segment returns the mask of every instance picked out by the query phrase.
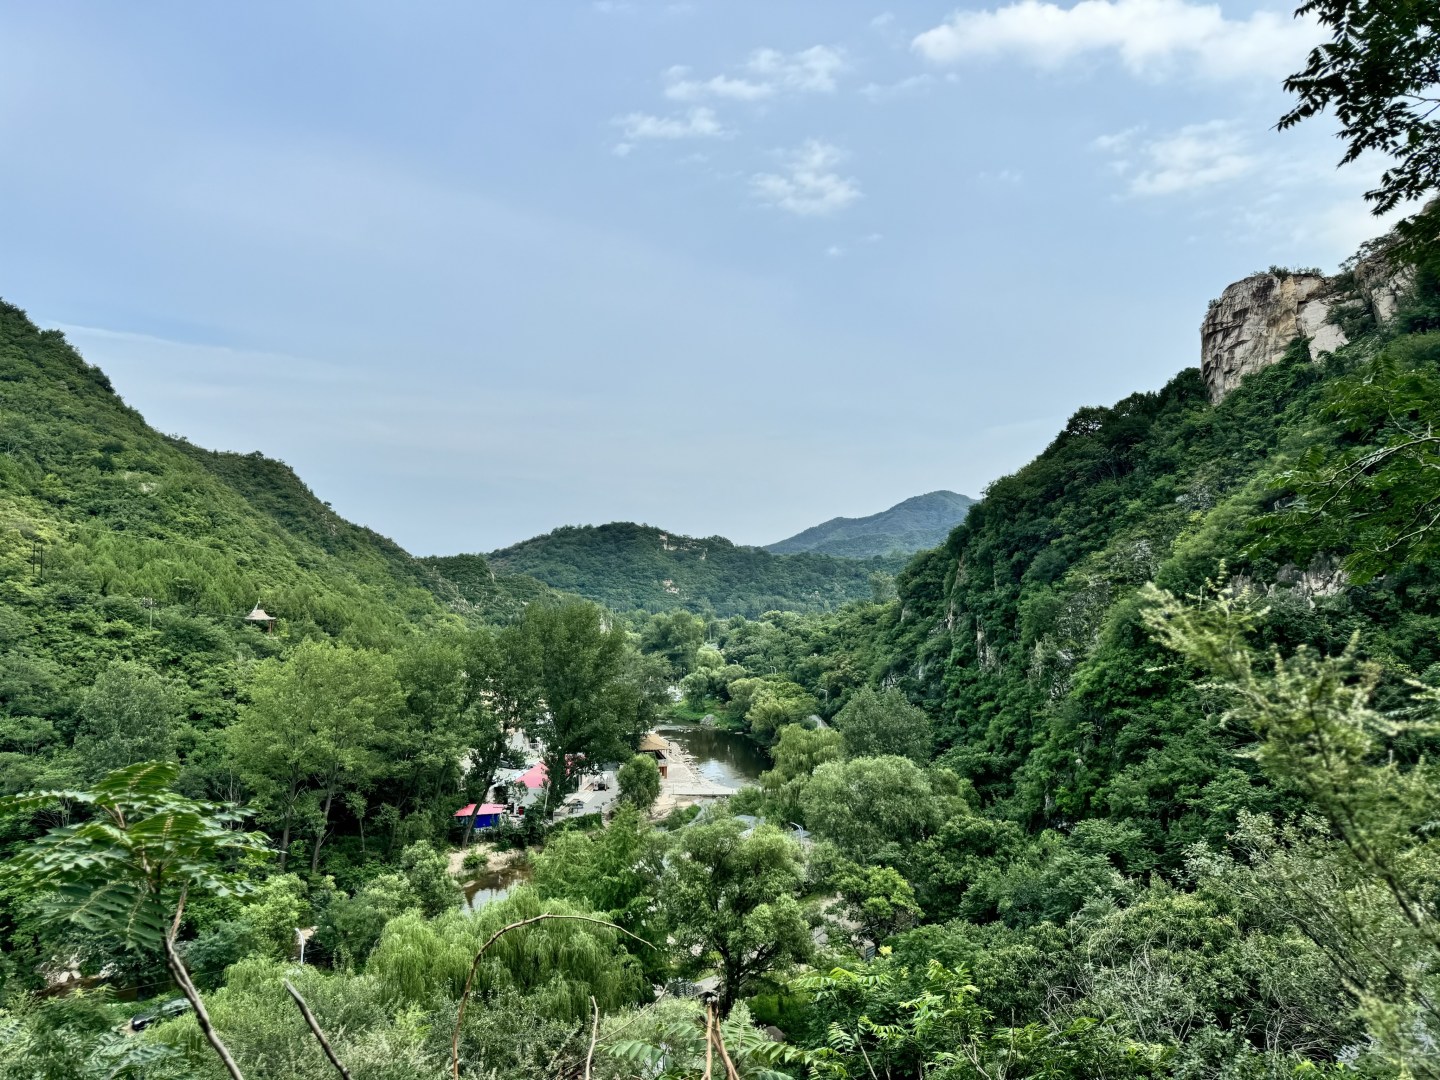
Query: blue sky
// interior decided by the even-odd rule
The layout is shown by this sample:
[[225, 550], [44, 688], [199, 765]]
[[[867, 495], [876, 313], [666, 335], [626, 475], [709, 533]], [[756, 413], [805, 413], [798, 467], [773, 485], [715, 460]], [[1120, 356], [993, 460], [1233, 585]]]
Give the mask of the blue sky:
[[208, 447], [263, 452], [291, 463], [322, 499], [420, 554], [488, 550], [563, 524], [637, 519], [682, 532], [765, 544], [837, 514], [863, 515], [936, 487], [973, 494], [1038, 453], [1073, 410], [1158, 386], [1198, 358], [1198, 326], [1207, 302], [1229, 282], [1273, 263], [1333, 267], [1379, 227], [1359, 198], [1378, 168], [1366, 162], [1341, 170], [1329, 120], [1283, 134], [1269, 130], [1287, 102], [1279, 83], [1320, 35], [1279, 4], [1109, 0], [975, 4], [760, 0], [483, 0], [384, 4], [290, 3], [0, 4], [0, 136], [5, 142], [0, 294], [66, 334], [152, 424]]

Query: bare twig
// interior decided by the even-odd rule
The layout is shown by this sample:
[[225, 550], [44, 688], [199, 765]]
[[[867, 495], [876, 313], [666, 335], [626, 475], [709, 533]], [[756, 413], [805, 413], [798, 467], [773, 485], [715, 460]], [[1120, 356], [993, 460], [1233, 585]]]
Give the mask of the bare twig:
[[592, 1004], [592, 1034], [586, 1058], [584, 1074], [584, 1080], [591, 1080], [592, 1074], [592, 1063], [598, 1037], [598, 1023], [599, 1019], [598, 1006], [593, 994], [590, 999]]
[[167, 966], [180, 989], [193, 1008], [201, 1032], [219, 1057], [232, 1080], [244, 1080], [243, 1074], [214, 1027], [198, 991], [191, 980], [183, 962], [175, 948], [173, 938], [168, 935], [164, 940], [164, 949]]
[[728, 1080], [740, 1080], [739, 1073], [729, 1055], [723, 1040], [720, 1021], [717, 1016], [713, 1026], [715, 1042], [725, 1066]]
[[338, 1058], [304, 999], [289, 980], [284, 980], [283, 985], [295, 1002], [312, 1033], [320, 1045], [326, 1056], [344, 1080], [351, 1080], [349, 1072]]
[[456, 1023], [452, 1037], [452, 1074], [455, 1080], [459, 1080], [459, 1042], [466, 1006], [479, 965], [487, 949], [503, 935], [513, 930], [546, 920], [563, 920], [584, 922], [607, 927], [618, 931], [648, 947], [655, 948], [652, 943], [609, 921], [585, 916], [551, 913], [545, 913], [503, 926], [481, 945], [470, 967], [459, 1002]]
[[859, 1047], [863, 1056], [868, 1070], [873, 1080], [879, 1080], [872, 1062], [864, 1045], [862, 1035], [857, 1029], [856, 1036], [856, 1043]]
[[713, 1056], [714, 1041], [713, 1036], [714, 1013], [712, 1004], [707, 1001], [705, 1005], [705, 1066], [702, 1080], [712, 1080]]

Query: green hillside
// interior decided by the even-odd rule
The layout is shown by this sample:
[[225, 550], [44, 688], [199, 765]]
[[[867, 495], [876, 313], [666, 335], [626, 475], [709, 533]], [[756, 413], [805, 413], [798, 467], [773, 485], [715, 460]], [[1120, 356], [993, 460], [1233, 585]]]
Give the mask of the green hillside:
[[[1131, 830], [1149, 858], [1174, 867], [1196, 840], [1221, 841], [1241, 811], [1276, 812], [1288, 796], [1267, 784], [1245, 749], [1255, 734], [1220, 722], [1212, 697], [1154, 641], [1142, 625], [1140, 591], [1150, 581], [1179, 595], [1203, 593], [1209, 581], [1258, 588], [1271, 608], [1260, 643], [1289, 653], [1303, 645], [1334, 655], [1356, 634], [1360, 655], [1379, 664], [1382, 701], [1405, 701], [1407, 679], [1440, 684], [1440, 573], [1432, 532], [1428, 548], [1400, 549], [1377, 575], [1344, 572], [1341, 561], [1366, 537], [1366, 516], [1394, 515], [1397, 534], [1434, 515], [1432, 466], [1416, 466], [1417, 495], [1406, 496], [1392, 477], [1364, 491], [1329, 532], [1273, 513], [1296, 502], [1296, 475], [1326, 476], [1343, 454], [1368, 462], [1366, 448], [1431, 430], [1440, 346], [1440, 328], [1440, 287], [1430, 275], [1391, 323], [1316, 361], [1298, 338], [1283, 361], [1250, 376], [1218, 404], [1211, 403], [1197, 369], [1183, 371], [1161, 390], [1078, 411], [1038, 459], [994, 484], [942, 547], [917, 555], [897, 577], [897, 602], [849, 609], [802, 624], [778, 618], [734, 632], [725, 657], [755, 671], [784, 671], [834, 715], [860, 685], [897, 685], [934, 717], [940, 761], [972, 782], [986, 805], [1032, 829], [1067, 829], [1076, 821], [1100, 819]], [[1349, 418], [1358, 401], [1371, 413]]]
[[[331, 639], [357, 645], [389, 645], [425, 628], [457, 624], [467, 615], [499, 617], [519, 609], [521, 596], [544, 590], [534, 582], [467, 592], [387, 539], [338, 517], [284, 464], [260, 456], [207, 451], [157, 433], [117, 396], [104, 374], [84, 361], [58, 331], [40, 331], [13, 305], [0, 303], [0, 715], [51, 716], [64, 734], [75, 689], [86, 686], [113, 660], [136, 660], [183, 681], [190, 689], [189, 711], [201, 729], [232, 715], [237, 671], [304, 638]], [[25, 770], [28, 735], [12, 733], [0, 745], [11, 766]], [[242, 618], [258, 603], [279, 620], [276, 634], [267, 636]]]
[[949, 491], [941, 490], [910, 498], [882, 512], [862, 518], [837, 517], [766, 547], [768, 551], [781, 554], [811, 552], [850, 558], [863, 558], [896, 554], [910, 554], [942, 544], [952, 529], [962, 521], [975, 500]]
[[[555, 589], [575, 593], [621, 612], [640, 609], [656, 612], [679, 609], [723, 615], [756, 615], [771, 610], [818, 612], [873, 594], [872, 574], [898, 569], [899, 560], [874, 559], [862, 560], [839, 559], [819, 554], [775, 555], [760, 548], [738, 546], [722, 537], [690, 538], [645, 525], [614, 523], [598, 526], [564, 527], [490, 554], [490, 563], [500, 571], [534, 577]], [[447, 561], [435, 560], [443, 571]]]

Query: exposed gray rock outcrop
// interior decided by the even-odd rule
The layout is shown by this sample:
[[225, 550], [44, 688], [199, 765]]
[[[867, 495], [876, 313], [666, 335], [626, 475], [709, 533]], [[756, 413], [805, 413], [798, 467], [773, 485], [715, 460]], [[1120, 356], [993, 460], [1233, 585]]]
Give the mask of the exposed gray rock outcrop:
[[1212, 303], [1201, 326], [1201, 370], [1213, 401], [1218, 401], [1237, 386], [1243, 377], [1278, 361], [1294, 338], [1301, 335], [1310, 339], [1312, 354], [1335, 350], [1347, 342], [1339, 327], [1328, 321], [1331, 312], [1330, 279], [1311, 273], [1280, 274], [1268, 272], [1250, 276], [1227, 287], [1218, 300]]
[[1408, 272], [1396, 269], [1388, 256], [1392, 238], [1386, 237], [1368, 244], [1335, 278], [1311, 272], [1270, 271], [1253, 275], [1228, 286], [1210, 306], [1201, 326], [1201, 370], [1212, 400], [1218, 402], [1247, 376], [1280, 360], [1295, 337], [1307, 338], [1312, 358], [1337, 350], [1348, 342], [1345, 330], [1333, 319], [1337, 312], [1350, 316], [1367, 315], [1380, 323], [1392, 318], [1412, 280]]

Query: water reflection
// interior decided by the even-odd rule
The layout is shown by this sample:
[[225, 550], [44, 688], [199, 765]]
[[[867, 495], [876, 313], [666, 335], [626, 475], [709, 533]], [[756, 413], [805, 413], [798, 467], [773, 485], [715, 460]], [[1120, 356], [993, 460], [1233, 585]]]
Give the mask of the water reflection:
[[462, 885], [465, 900], [463, 906], [466, 911], [475, 912], [490, 903], [503, 899], [516, 885], [528, 882], [531, 876], [530, 866], [513, 864], [494, 869], [488, 869], [479, 873]]
[[748, 736], [738, 733], [700, 725], [662, 727], [659, 732], [667, 739], [679, 745], [693, 760], [696, 771], [704, 778], [732, 788], [748, 786], [756, 781], [761, 773], [770, 767], [770, 762], [763, 748]]

